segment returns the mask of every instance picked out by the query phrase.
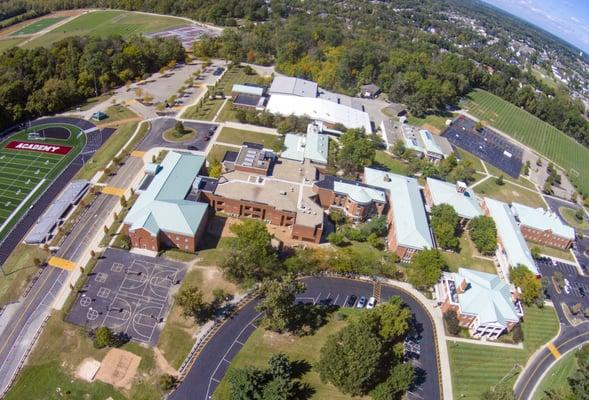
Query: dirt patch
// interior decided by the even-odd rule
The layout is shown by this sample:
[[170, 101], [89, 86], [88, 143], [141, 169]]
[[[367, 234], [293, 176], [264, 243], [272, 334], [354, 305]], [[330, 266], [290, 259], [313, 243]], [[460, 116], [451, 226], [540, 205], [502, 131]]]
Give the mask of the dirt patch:
[[269, 331], [265, 331], [263, 335], [263, 339], [266, 344], [272, 347], [282, 347], [286, 345], [293, 344], [296, 339], [293, 335], [289, 334], [280, 334], [275, 332]]
[[513, 196], [515, 197], [519, 197], [521, 195], [516, 191], [512, 191]]
[[168, 362], [161, 351], [158, 347], [154, 347], [153, 349], [154, 351], [156, 364], [159, 371], [172, 375], [177, 376], [178, 372], [178, 371], [173, 368]]
[[440, 129], [430, 124], [426, 123], [422, 125], [422, 129], [423, 128], [437, 135], [438, 134], [441, 132]]
[[94, 379], [102, 363], [90, 357], [89, 358], [85, 358], [76, 370], [75, 375], [78, 378], [84, 380], [91, 383]]
[[213, 267], [201, 268], [202, 286], [203, 292], [207, 301], [213, 300], [212, 290], [216, 288], [220, 288], [227, 292], [232, 293], [237, 293], [238, 289], [236, 285], [228, 281], [223, 277], [223, 273], [219, 268]]
[[96, 379], [119, 388], [130, 390], [139, 365], [142, 358], [130, 352], [119, 349], [111, 349], [107, 354], [102, 361], [101, 366], [96, 375], [95, 379]]

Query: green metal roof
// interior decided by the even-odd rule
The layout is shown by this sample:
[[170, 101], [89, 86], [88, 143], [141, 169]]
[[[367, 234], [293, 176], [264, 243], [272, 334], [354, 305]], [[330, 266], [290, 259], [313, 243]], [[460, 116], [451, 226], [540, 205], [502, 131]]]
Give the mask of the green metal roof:
[[125, 224], [131, 225], [130, 229], [133, 230], [141, 228], [145, 229], [155, 236], [160, 230], [167, 232], [191, 236], [195, 236], [209, 205], [205, 203], [185, 200], [187, 194], [191, 191], [193, 183], [204, 164], [205, 160], [203, 156], [170, 151], [161, 164], [161, 169], [147, 188], [139, 197], [124, 220]]
[[453, 207], [457, 214], [461, 217], [469, 219], [482, 215], [482, 210], [480, 206], [479, 201], [472, 189], [467, 189], [463, 192], [458, 192], [456, 184], [446, 182], [430, 178], [427, 178], [427, 184], [429, 188], [434, 205], [447, 204]]
[[467, 314], [478, 315], [481, 324], [497, 322], [505, 326], [510, 321], [518, 321], [519, 317], [512, 298], [510, 287], [496, 275], [459, 267], [459, 272], [455, 274], [457, 286], [465, 279], [469, 285], [465, 292], [458, 295], [459, 304], [462, 312]]

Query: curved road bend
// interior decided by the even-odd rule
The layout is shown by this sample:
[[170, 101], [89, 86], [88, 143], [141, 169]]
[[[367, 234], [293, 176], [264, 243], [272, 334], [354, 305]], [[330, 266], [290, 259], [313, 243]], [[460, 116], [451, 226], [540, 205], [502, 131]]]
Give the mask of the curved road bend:
[[[197, 359], [176, 391], [170, 394], [169, 399], [176, 400], [209, 400], [228, 369], [231, 362], [256, 328], [256, 321], [261, 315], [255, 310], [258, 300], [253, 300], [226, 322], [204, 348]], [[422, 327], [421, 355], [417, 362], [418, 367], [424, 371], [425, 377], [422, 383], [410, 394], [410, 398], [432, 400], [440, 398], [440, 387], [436, 348], [432, 323], [427, 312], [418, 302], [401, 290], [383, 284], [381, 294], [383, 301], [393, 296], [400, 296], [405, 303], [412, 309], [418, 324]], [[304, 282], [308, 285], [306, 292], [297, 298], [302, 301], [323, 302], [333, 304], [344, 305], [348, 295], [365, 296], [371, 296], [373, 292], [373, 283], [337, 278], [305, 278]]]
[[[541, 350], [532, 363], [524, 370], [520, 379], [519, 379], [515, 388], [516, 400], [526, 400], [531, 399], [537, 382], [539, 383], [543, 375], [557, 360], [550, 350], [545, 345]], [[555, 340], [552, 343], [559, 353], [563, 354], [568, 351], [589, 341], [589, 323], [584, 323], [576, 327], [564, 327], [559, 337]]]

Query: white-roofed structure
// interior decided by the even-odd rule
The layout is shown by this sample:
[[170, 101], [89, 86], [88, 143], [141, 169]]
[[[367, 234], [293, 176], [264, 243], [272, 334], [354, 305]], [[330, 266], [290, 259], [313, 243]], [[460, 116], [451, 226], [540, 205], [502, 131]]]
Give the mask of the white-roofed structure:
[[276, 76], [273, 81], [269, 89], [269, 94], [279, 94], [313, 98], [317, 97], [318, 91], [318, 85], [314, 82], [294, 77], [280, 76]]
[[473, 190], [468, 188], [464, 182], [458, 182], [455, 184], [431, 178], [427, 178], [424, 190], [425, 198], [427, 203], [430, 207], [443, 204], [448, 204], [452, 206], [464, 223], [474, 218], [483, 214], [479, 199], [476, 196]]
[[419, 187], [416, 179], [370, 168], [364, 168], [364, 182], [369, 185], [387, 190], [389, 194], [389, 220], [390, 226], [388, 240], [389, 248], [397, 253], [403, 262], [409, 262], [417, 251], [434, 247], [425, 209]]
[[366, 112], [321, 98], [311, 97], [304, 97], [292, 95], [275, 93], [271, 95], [266, 107], [268, 112], [285, 116], [291, 115], [300, 116], [306, 116], [314, 120], [320, 121], [326, 124], [328, 128], [332, 128], [337, 124], [341, 124], [348, 128], [363, 128], [368, 135], [373, 132], [369, 116]]
[[468, 328], [471, 335], [476, 338], [484, 337], [493, 340], [498, 338], [503, 332], [511, 330], [519, 321], [523, 314], [523, 307], [513, 292], [511, 287], [503, 281], [496, 275], [459, 267], [458, 273], [444, 273], [440, 282], [435, 288], [436, 296], [444, 314], [454, 309], [458, 317], [460, 326]]
[[232, 94], [234, 95], [240, 93], [240, 94], [244, 94], [256, 96], [263, 96], [265, 92], [265, 88], [261, 86], [256, 85], [240, 84], [234, 84], [232, 87]]
[[570, 248], [575, 239], [575, 229], [567, 225], [553, 212], [540, 208], [534, 208], [518, 203], [513, 202], [511, 206], [512, 211], [520, 225], [520, 229], [527, 240], [544, 245], [562, 249], [566, 249]]
[[383, 138], [388, 146], [393, 146], [399, 139], [403, 142], [406, 148], [418, 153], [427, 158], [432, 162], [436, 163], [452, 154], [453, 150], [449, 141], [445, 138], [441, 136], [432, 134], [429, 130], [422, 129], [403, 123], [387, 119], [381, 122], [380, 128]]
[[536, 275], [541, 275], [533, 258], [516, 220], [508, 204], [503, 202], [488, 198], [484, 198], [484, 206], [488, 214], [495, 222], [497, 230], [499, 246], [497, 252], [497, 257], [505, 278], [509, 273], [509, 267], [514, 267], [520, 264], [525, 266]]
[[312, 123], [307, 126], [307, 135], [291, 134], [286, 134], [284, 142], [285, 149], [282, 153], [280, 157], [302, 162], [306, 159], [318, 164], [326, 165], [328, 161], [329, 137], [321, 132], [320, 124]]

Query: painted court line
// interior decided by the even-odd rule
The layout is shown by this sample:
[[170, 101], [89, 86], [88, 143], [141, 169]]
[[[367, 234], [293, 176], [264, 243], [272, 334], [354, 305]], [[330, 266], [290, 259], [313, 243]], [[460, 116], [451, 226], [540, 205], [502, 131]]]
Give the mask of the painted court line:
[[559, 359], [561, 356], [561, 355], [557, 348], [551, 343], [550, 343], [546, 345], [548, 346], [547, 347], [552, 354], [555, 358], [555, 359]]

